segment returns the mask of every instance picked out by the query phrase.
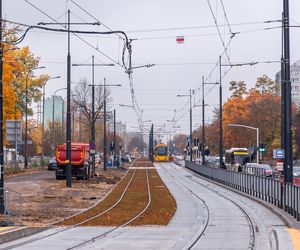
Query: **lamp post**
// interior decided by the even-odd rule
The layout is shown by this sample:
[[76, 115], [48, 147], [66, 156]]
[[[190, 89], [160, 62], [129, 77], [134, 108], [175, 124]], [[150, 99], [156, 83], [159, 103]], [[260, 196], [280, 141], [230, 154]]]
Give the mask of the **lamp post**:
[[193, 159], [192, 152], [192, 141], [193, 143], [192, 134], [192, 95], [194, 91], [190, 89], [189, 91], [189, 95], [177, 95], [177, 97], [189, 97], [190, 103], [190, 149], [189, 147], [190, 155], [190, 159], [191, 163]]
[[104, 111], [104, 117], [103, 121], [104, 125], [103, 138], [104, 159], [104, 163], [103, 168], [105, 172], [107, 168], [107, 144], [106, 127], [106, 87], [109, 86], [123, 86], [120, 84], [106, 84], [106, 78], [104, 78], [104, 84], [94, 85], [97, 86], [103, 86], [104, 90], [104, 99], [103, 103]]
[[55, 119], [54, 120], [55, 116], [54, 118], [55, 105], [54, 98], [57, 92], [62, 90], [66, 90], [68, 88], [59, 88], [61, 89], [57, 89], [52, 96], [52, 151], [54, 156], [55, 150], [55, 127], [54, 125]]
[[36, 69], [42, 69], [46, 67], [42, 66], [41, 67], [37, 67], [32, 69], [28, 71], [26, 75], [25, 90], [25, 130], [24, 147], [24, 167], [27, 168], [28, 168], [28, 163], [27, 150], [27, 146], [28, 134], [27, 136], [28, 128], [28, 77], [31, 72]]
[[283, 144], [285, 152], [285, 156], [283, 164], [284, 180], [285, 183], [293, 183], [293, 154], [292, 131], [292, 117], [291, 94], [291, 88], [290, 65], [290, 37], [289, 26], [290, 28], [289, 19], [289, 0], [283, 0], [283, 40], [284, 38], [283, 46], [284, 50], [283, 57], [283, 68], [284, 69], [283, 80], [284, 85], [283, 88], [284, 92], [282, 93], [283, 99], [283, 132], [282, 134]]
[[256, 154], [257, 154], [256, 156], [257, 164], [259, 164], [259, 128], [249, 126], [240, 124], [228, 124], [228, 126], [237, 127], [241, 127], [250, 129], [255, 130], [256, 130], [256, 139], [257, 143], [256, 144], [257, 150]]
[[[90, 143], [96, 144], [95, 143], [95, 103], [95, 84], [94, 82], [95, 78], [94, 67], [97, 66], [116, 66], [113, 64], [95, 64], [94, 59], [95, 59], [93, 54], [92, 57], [92, 64], [72, 64], [72, 66], [91, 66], [92, 68], [92, 85], [88, 85], [92, 87], [92, 106], [91, 125], [91, 139]], [[94, 175], [95, 169], [95, 150], [93, 150], [91, 154], [92, 156], [92, 172]]]
[[45, 108], [44, 110], [45, 102], [45, 87], [46, 83], [50, 80], [61, 78], [61, 76], [55, 76], [57, 77], [52, 77], [50, 78], [46, 81], [45, 82], [43, 85], [43, 98], [42, 103], [43, 107], [42, 114], [43, 112], [42, 125], [42, 144], [41, 142], [42, 150], [42, 161], [43, 163], [44, 153], [44, 116]]

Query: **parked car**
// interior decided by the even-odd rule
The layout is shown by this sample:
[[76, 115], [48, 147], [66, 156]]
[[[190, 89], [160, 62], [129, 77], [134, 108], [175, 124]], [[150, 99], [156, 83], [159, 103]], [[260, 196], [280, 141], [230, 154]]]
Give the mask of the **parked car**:
[[49, 160], [48, 165], [48, 170], [54, 170], [54, 172], [57, 168], [57, 162], [55, 157], [53, 157]]
[[258, 164], [258, 167], [263, 169], [264, 175], [267, 177], [272, 177], [273, 175], [273, 170], [270, 165], [266, 164]]
[[273, 170], [270, 165], [266, 164], [248, 163], [246, 163], [244, 168], [244, 172], [250, 174], [258, 175], [262, 175], [268, 177], [272, 177], [273, 175]]
[[293, 183], [298, 186], [300, 186], [300, 167], [293, 167]]

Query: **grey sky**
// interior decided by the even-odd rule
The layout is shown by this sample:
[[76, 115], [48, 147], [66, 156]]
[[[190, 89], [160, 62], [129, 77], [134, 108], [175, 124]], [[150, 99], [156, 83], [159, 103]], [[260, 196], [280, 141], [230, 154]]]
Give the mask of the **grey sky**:
[[[174, 109], [179, 109], [187, 102], [187, 98], [177, 98], [176, 94], [188, 94], [188, 89], [197, 89], [201, 84], [201, 75], [208, 76], [223, 49], [215, 27], [213, 18], [206, 0], [154, 0], [150, 1], [138, 0], [106, 0], [102, 1], [92, 0], [76, 0], [76, 2], [111, 29], [127, 31], [129, 37], [139, 39], [133, 42], [133, 61], [135, 65], [154, 63], [154, 67], [135, 70], [133, 75], [136, 98], [140, 107], [144, 110], [143, 119], [152, 119], [155, 124], [162, 124], [173, 117]], [[228, 51], [232, 62], [245, 62], [275, 60], [279, 60], [281, 51], [281, 29], [254, 31], [269, 27], [279, 27], [281, 23], [238, 25], [233, 24], [249, 23], [280, 19], [282, 10], [282, 0], [223, 0], [227, 15], [233, 32], [246, 32], [237, 35], [233, 38]], [[41, 58], [42, 65], [47, 67], [44, 71], [52, 76], [61, 75], [62, 79], [49, 81], [46, 88], [46, 96], [50, 96], [56, 89], [66, 86], [66, 54], [67, 44], [66, 35], [37, 31], [31, 31], [21, 45], [29, 45], [32, 51]], [[112, 68], [96, 67], [96, 84], [105, 77], [112, 83], [122, 83], [122, 87], [112, 89], [114, 106], [117, 110], [117, 114], [120, 120], [127, 123], [129, 129], [137, 124], [136, 114], [130, 109], [122, 108], [117, 104], [131, 104], [128, 78], [122, 67], [116, 66]], [[3, 0], [3, 12], [7, 19], [28, 24], [36, 24], [41, 21], [50, 22], [49, 18], [39, 12], [23, 0]], [[279, 64], [259, 64], [252, 67], [246, 66], [232, 69], [223, 80], [224, 84], [224, 100], [229, 95], [228, 84], [230, 80], [245, 80], [248, 86], [253, 86], [257, 77], [266, 74], [273, 78], [279, 68]], [[95, 21], [69, 1], [57, 0], [29, 0], [55, 19], [61, 16], [70, 8], [73, 22], [81, 22], [80, 18], [89, 22]], [[88, 41], [115, 60], [120, 60], [121, 47], [119, 40], [114, 36], [107, 37], [83, 36]], [[107, 63], [112, 62], [73, 36], [71, 43], [72, 63], [84, 62], [94, 54], [98, 60]], [[292, 62], [300, 58], [300, 29], [293, 28], [291, 32], [291, 58]], [[207, 95], [207, 109], [208, 121], [212, 116], [212, 110], [218, 102], [218, 89], [217, 87]], [[300, 24], [300, 2], [296, 0], [290, 0], [291, 24]], [[90, 81], [91, 77], [91, 69], [87, 67], [79, 68], [72, 68], [72, 82], [85, 77]], [[210, 0], [214, 12], [217, 16], [219, 24], [224, 24], [225, 20], [220, 0]], [[188, 132], [188, 113], [176, 124], [181, 126], [183, 132]], [[193, 26], [212, 26], [208, 28], [199, 28], [163, 31], [157, 29], [169, 29]], [[230, 37], [228, 27], [219, 27], [226, 43]], [[200, 108], [194, 108], [194, 124], [199, 123], [201, 115]], [[77, 26], [76, 29], [84, 29], [103, 31], [104, 27], [82, 27]], [[176, 44], [176, 36], [185, 35], [185, 44]], [[214, 71], [208, 80], [215, 82], [219, 78], [218, 71]], [[199, 102], [200, 94], [199, 90], [195, 96], [195, 101]], [[57, 21], [65, 22], [65, 15]], [[182, 116], [180, 112], [177, 117]]]

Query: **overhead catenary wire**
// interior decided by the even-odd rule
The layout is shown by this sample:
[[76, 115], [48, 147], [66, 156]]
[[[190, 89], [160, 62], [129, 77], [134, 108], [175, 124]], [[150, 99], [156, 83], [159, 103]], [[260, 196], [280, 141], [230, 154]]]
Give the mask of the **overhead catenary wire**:
[[[26, 26], [27, 28], [22, 36], [15, 40], [16, 41], [11, 41], [11, 44], [18, 44], [23, 41], [27, 33], [32, 29], [39, 29], [48, 31], [57, 32], [67, 33], [69, 31], [65, 29], [52, 28], [44, 27], [33, 25], [29, 25], [16, 22], [5, 19], [5, 21], [10, 23], [19, 25]], [[73, 35], [80, 34], [108, 34], [106, 35], [117, 33], [124, 35], [125, 39], [125, 40], [129, 42], [128, 38], [125, 32], [121, 31], [109, 31], [103, 32], [95, 31], [75, 30], [70, 30], [70, 33], [75, 34]], [[122, 66], [121, 64], [120, 64], [110, 57], [104, 56], [111, 60], [115, 63], [118, 64], [126, 69], [128, 69], [127, 68], [124, 61]], [[98, 50], [101, 54], [104, 53], [99, 50]], [[76, 36], [79, 37], [81, 40], [80, 36]], [[126, 46], [127, 45], [123, 46], [126, 47]], [[24, 0], [26, 1], [28, 0]]]
[[[71, 0], [72, 3], [84, 12], [89, 16], [95, 20], [96, 21], [97, 21], [104, 27], [110, 31], [114, 31], [102, 22], [99, 20], [85, 9], [80, 5], [73, 0]], [[117, 34], [116, 34], [119, 38], [124, 39], [124, 38]]]
[[[78, 35], [76, 34], [74, 34], [74, 35], [90, 47], [94, 49], [105, 57], [113, 62], [118, 65], [122, 67], [124, 67], [124, 66], [109, 56], [107, 55], [96, 47]], [[56, 23], [58, 23], [57, 21], [50, 16], [40, 8], [33, 4], [27, 0], [23, 0], [32, 6], [34, 8], [43, 14]], [[63, 25], [60, 26], [64, 27]], [[22, 41], [24, 39], [23, 37]]]

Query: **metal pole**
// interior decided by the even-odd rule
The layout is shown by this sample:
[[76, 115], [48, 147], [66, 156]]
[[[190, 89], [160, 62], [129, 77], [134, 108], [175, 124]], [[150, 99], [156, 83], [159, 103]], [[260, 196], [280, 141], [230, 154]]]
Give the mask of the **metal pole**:
[[286, 102], [285, 99], [285, 79], [284, 59], [284, 38], [283, 19], [283, 12], [282, 14], [282, 46], [281, 65], [281, 148], [284, 149], [286, 148], [285, 143], [285, 126], [286, 124], [284, 112], [285, 108], [284, 103]]
[[106, 80], [104, 77], [104, 120], [103, 118], [104, 122], [104, 135], [103, 139], [104, 147], [103, 146], [104, 152], [104, 171], [106, 171], [107, 167], [107, 145], [106, 128]]
[[54, 95], [52, 97], [52, 103], [53, 101], [52, 106], [52, 151], [54, 157], [55, 154], [55, 136], [54, 127], [55, 129], [54, 122], [54, 112], [55, 108]]
[[190, 90], [190, 159], [191, 163], [193, 159], [192, 150], [192, 145], [193, 141], [192, 134], [192, 90]]
[[219, 99], [220, 97], [219, 104], [219, 121], [219, 155], [220, 159], [219, 160], [220, 168], [223, 168], [223, 135], [222, 118], [222, 111], [223, 113], [222, 106], [222, 75], [221, 66], [222, 68], [221, 61], [221, 56], [219, 56], [219, 72], [220, 76], [219, 83]]
[[28, 167], [27, 149], [27, 137], [28, 123], [28, 119], [27, 115], [28, 111], [28, 77], [29, 71], [26, 75], [26, 79], [25, 92], [25, 130], [24, 147], [24, 166], [26, 170]]
[[293, 183], [293, 162], [292, 139], [292, 122], [291, 99], [291, 91], [290, 68], [290, 49], [289, 26], [289, 0], [283, 0], [283, 14], [284, 36], [284, 69], [285, 73], [284, 82], [285, 97], [284, 110], [285, 120], [286, 124], [284, 132], [284, 136], [286, 140], [285, 143], [285, 148], [284, 171], [284, 180], [289, 183]]
[[71, 89], [71, 65], [70, 44], [70, 10], [68, 10], [68, 44], [67, 65], [67, 114], [66, 143], [67, 155], [66, 159], [67, 163], [66, 176], [66, 183], [67, 187], [72, 187], [72, 175], [71, 154], [71, 109], [70, 105]]
[[[94, 74], [94, 54], [92, 57], [92, 121], [91, 128], [92, 136], [91, 134], [92, 139], [92, 143], [95, 144], [95, 106], [95, 91]], [[95, 154], [93, 151], [92, 156], [92, 173], [94, 176], [95, 170]]]
[[113, 144], [114, 142], [113, 149], [113, 156], [115, 161], [116, 159], [116, 111], [115, 108], [113, 113], [114, 119], [114, 137]]
[[45, 87], [46, 81], [43, 85], [43, 93], [42, 106], [43, 104], [42, 113], [42, 137], [41, 148], [42, 152], [41, 153], [41, 163], [44, 164], [43, 160], [44, 162], [44, 115], [45, 109], [44, 111], [45, 95]]
[[76, 111], [74, 105], [72, 108], [72, 138], [71, 136], [73, 142], [74, 140], [75, 142], [75, 113]]
[[[257, 139], [256, 137], [257, 141], [256, 145], [257, 149], [256, 156], [257, 160], [257, 164], [259, 164], [259, 128], [256, 129], [257, 135]], [[250, 158], [251, 160], [251, 155]]]
[[81, 134], [82, 132], [82, 123], [81, 125], [82, 119], [82, 109], [83, 108], [79, 107], [79, 142], [83, 141], [82, 140]]
[[201, 151], [202, 157], [202, 163], [204, 166], [205, 162], [205, 108], [204, 91], [204, 76], [202, 76], [202, 153]]
[[0, 0], [0, 214], [4, 214], [5, 210], [4, 201], [4, 156], [3, 135], [3, 88], [3, 84], [2, 80], [3, 76], [3, 54], [2, 33], [2, 0]]

